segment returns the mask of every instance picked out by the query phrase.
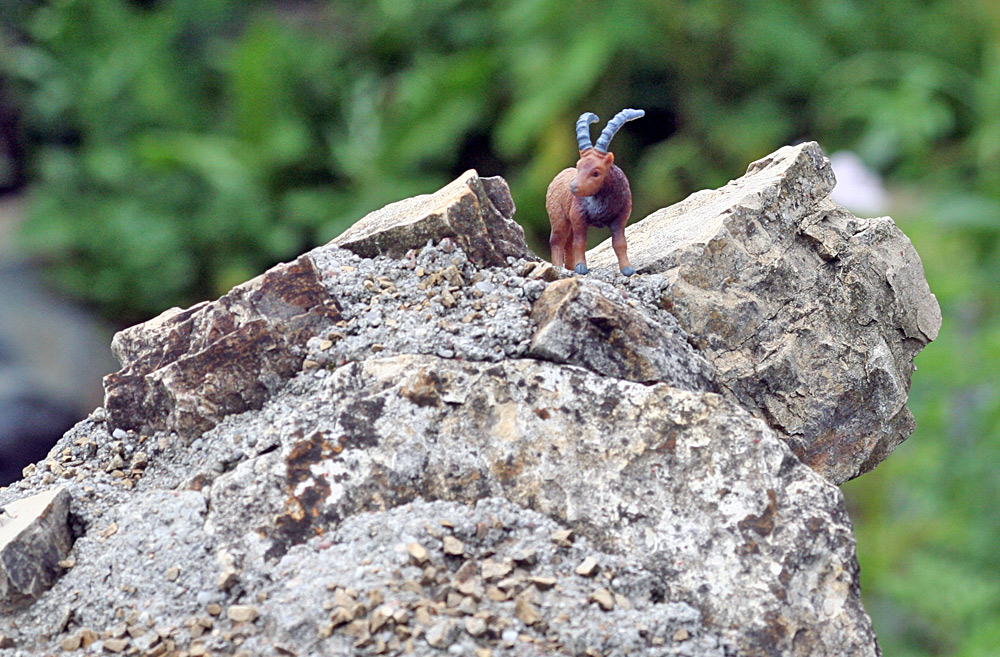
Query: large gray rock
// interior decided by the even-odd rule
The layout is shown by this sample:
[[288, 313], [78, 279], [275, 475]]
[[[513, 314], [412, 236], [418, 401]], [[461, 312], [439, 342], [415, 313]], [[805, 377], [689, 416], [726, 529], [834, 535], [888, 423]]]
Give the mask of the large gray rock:
[[688, 342], [672, 316], [662, 313], [656, 318], [627, 304], [614, 288], [603, 290], [579, 277], [555, 282], [548, 286], [533, 306], [531, 317], [538, 325], [527, 355], [540, 359], [581, 366], [604, 375], [641, 382], [664, 382], [681, 389], [714, 391], [712, 367]]
[[[620, 555], [602, 552], [581, 537], [553, 540], [562, 527], [551, 519], [500, 498], [484, 498], [472, 506], [446, 502], [419, 502], [348, 518], [329, 539], [317, 538], [291, 549], [285, 557], [264, 568], [274, 581], [265, 586], [264, 631], [243, 645], [256, 654], [267, 653], [268, 645], [305, 646], [310, 654], [366, 654], [376, 649], [381, 639], [391, 654], [392, 637], [413, 633], [416, 654], [472, 654], [490, 644], [494, 654], [602, 654], [701, 657], [724, 657], [725, 649], [697, 609], [680, 601], [653, 602], [664, 594], [655, 575]], [[344, 623], [339, 602], [369, 605], [353, 621]], [[594, 576], [580, 576], [575, 570], [589, 558], [596, 564]], [[359, 586], [354, 571], [361, 560], [371, 564]], [[458, 606], [448, 607], [448, 597], [465, 590]], [[445, 550], [457, 548], [451, 539], [461, 541], [463, 553], [459, 558]], [[283, 585], [290, 576], [300, 583], [295, 588]], [[318, 601], [326, 601], [333, 611], [324, 613]], [[420, 563], [412, 554], [425, 555]]]
[[[837, 384], [836, 394], [871, 398], [844, 410], [861, 426], [878, 425], [896, 406], [879, 406], [883, 389], [905, 400], [905, 384], [887, 386], [888, 370], [905, 371], [907, 353], [933, 333], [934, 314], [908, 254], [871, 253], [898, 240], [889, 220], [861, 222], [816, 200], [827, 186], [821, 156], [806, 147], [757, 167], [756, 197], [733, 193], [728, 213], [742, 221], [713, 230], [700, 219], [677, 234], [690, 242], [676, 266], [626, 279], [612, 271], [577, 280], [521, 250], [504, 184], [468, 174], [437, 194], [397, 204], [366, 219], [346, 237], [268, 272], [213, 302], [165, 315], [120, 334], [113, 343], [124, 369], [107, 380], [106, 405], [68, 433], [20, 482], [0, 491], [0, 505], [46, 489], [61, 478], [72, 501], [74, 542], [65, 573], [31, 603], [0, 620], [0, 632], [17, 646], [10, 656], [74, 651], [256, 655], [357, 654], [531, 653], [684, 655], [878, 655], [878, 646], [859, 597], [854, 541], [836, 481], [859, 456], [856, 443], [837, 438], [810, 453], [779, 418], [830, 405], [831, 388], [801, 386], [787, 395], [755, 347], [782, 346], [771, 358], [817, 358], [809, 333], [821, 336], [848, 311], [832, 302], [825, 269], [840, 269], [845, 287], [882, 276], [882, 297], [857, 296], [860, 340], [881, 334], [873, 303], [890, 298], [904, 337], [879, 351], [829, 349], [823, 371]], [[738, 275], [703, 294], [720, 305], [704, 318], [689, 277], [714, 275], [716, 249], [742, 250], [749, 279], [799, 253], [804, 243], [814, 250], [796, 257], [812, 289], [791, 281], [747, 305], [771, 308], [768, 322], [727, 302]], [[774, 234], [710, 239], [699, 251], [699, 231], [719, 236], [755, 222]], [[758, 356], [770, 388], [755, 394], [743, 366]], [[866, 357], [868, 379], [837, 375], [858, 365]], [[637, 249], [636, 263], [650, 269], [651, 250]], [[814, 208], [794, 226], [777, 218]], [[830, 421], [831, 436], [845, 424], [839, 415]]]
[[[871, 470], [913, 431], [914, 423], [906, 402], [915, 355], [936, 336], [941, 323], [940, 309], [924, 278], [921, 262], [911, 243], [889, 218], [860, 219], [827, 200], [835, 182], [829, 161], [813, 141], [784, 149], [750, 165], [746, 175], [717, 190], [698, 192], [682, 202], [656, 212], [626, 230], [630, 256], [639, 273], [659, 273], [670, 282], [662, 301], [717, 371], [720, 386], [727, 395], [780, 431], [800, 458], [836, 484]], [[595, 270], [613, 270], [617, 263], [608, 240], [588, 253], [588, 261]]]
[[[223, 476], [214, 484], [209, 521], [214, 531], [245, 556], [245, 565], [284, 555], [290, 548], [358, 513], [395, 507], [421, 497], [472, 503], [487, 497], [500, 497], [549, 516], [579, 532], [600, 547], [646, 569], [666, 600], [685, 602], [704, 614], [706, 630], [735, 655], [877, 654], [874, 635], [860, 601], [852, 531], [838, 490], [801, 462], [765, 423], [715, 394], [683, 391], [661, 384], [648, 386], [533, 360], [511, 360], [498, 364], [464, 363], [428, 356], [400, 356], [351, 364], [322, 377], [298, 378], [282, 396], [239, 424], [240, 431], [258, 435], [271, 431], [277, 448]], [[237, 427], [228, 423], [217, 430], [224, 434]]]

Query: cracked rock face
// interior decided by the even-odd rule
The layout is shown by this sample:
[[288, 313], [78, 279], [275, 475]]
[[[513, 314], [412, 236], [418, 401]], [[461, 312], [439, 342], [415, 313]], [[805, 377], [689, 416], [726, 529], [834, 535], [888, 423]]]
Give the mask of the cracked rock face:
[[114, 428], [145, 430], [168, 429], [181, 432], [204, 431], [226, 415], [257, 407], [301, 366], [304, 355], [300, 346], [322, 326], [339, 318], [337, 303], [325, 293], [310, 259], [300, 257], [237, 287], [216, 302], [204, 302], [186, 310], [171, 309], [152, 320], [116, 334], [111, 346], [123, 369], [104, 378], [105, 404]]
[[[786, 147], [750, 165], [746, 175], [719, 189], [698, 192], [682, 202], [656, 212], [626, 230], [630, 257], [640, 273], [661, 273], [670, 283], [664, 299], [692, 341], [716, 369], [723, 392], [780, 431], [800, 458], [836, 484], [871, 470], [911, 433], [915, 425], [906, 404], [915, 355], [938, 334], [941, 312], [927, 285], [920, 260], [909, 240], [889, 218], [860, 219], [827, 200], [835, 182], [829, 161], [814, 141], [793, 147]], [[609, 240], [587, 254], [592, 267], [611, 271], [616, 262]]]
[[279, 655], [334, 654], [629, 654], [719, 657], [726, 655], [879, 655], [879, 649], [860, 599], [854, 537], [836, 483], [875, 465], [908, 432], [905, 400], [914, 353], [936, 333], [939, 316], [910, 245], [889, 220], [859, 220], [824, 200], [833, 181], [821, 152], [808, 143], [756, 162], [744, 178], [661, 211], [634, 227], [629, 249], [641, 275], [622, 278], [612, 266], [582, 278], [538, 260], [524, 244], [505, 182], [468, 173], [436, 194], [402, 201], [368, 216], [336, 241], [269, 271], [213, 302], [167, 313], [115, 336], [114, 349], [124, 369], [106, 379], [106, 402], [0, 496], [0, 505], [63, 486], [63, 531], [76, 540], [61, 567], [69, 570], [35, 590], [30, 602], [0, 619], [0, 654]]
[[655, 318], [616, 299], [613, 291], [602, 291], [595, 283], [573, 278], [556, 282], [548, 286], [533, 307], [531, 317], [538, 325], [528, 354], [536, 358], [581, 366], [607, 376], [641, 382], [664, 382], [681, 389], [713, 391], [714, 374], [710, 365], [688, 344], [673, 317], [665, 313]]

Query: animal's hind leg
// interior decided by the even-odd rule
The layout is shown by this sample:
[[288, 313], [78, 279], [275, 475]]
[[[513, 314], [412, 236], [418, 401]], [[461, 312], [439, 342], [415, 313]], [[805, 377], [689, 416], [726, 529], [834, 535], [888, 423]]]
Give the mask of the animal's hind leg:
[[588, 270], [585, 257], [586, 250], [587, 226], [582, 220], [573, 222], [572, 233], [569, 243], [569, 258], [566, 267], [572, 269], [579, 274], [586, 274]]

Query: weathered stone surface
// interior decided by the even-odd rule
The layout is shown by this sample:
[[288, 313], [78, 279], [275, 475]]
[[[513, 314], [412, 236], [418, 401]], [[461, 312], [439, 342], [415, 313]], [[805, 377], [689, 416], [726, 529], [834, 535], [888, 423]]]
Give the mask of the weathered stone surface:
[[[499, 178], [481, 178], [472, 170], [437, 193], [401, 201], [369, 215], [328, 246], [277, 267], [231, 291], [217, 301], [201, 303], [186, 310], [172, 309], [151, 320], [116, 334], [111, 346], [123, 369], [105, 378], [105, 402], [113, 427], [146, 431], [168, 429], [184, 434], [197, 434], [214, 426], [224, 416], [259, 407], [267, 397], [304, 364], [307, 340], [341, 319], [341, 307], [329, 289], [337, 285], [322, 268], [328, 267], [338, 244], [367, 258], [383, 252], [397, 256], [425, 246], [429, 240], [451, 238], [450, 252], [460, 245], [477, 264], [505, 264], [508, 256], [535, 258], [524, 242], [523, 230], [511, 218], [515, 208], [505, 181]], [[468, 314], [472, 310], [456, 300], [459, 290], [442, 289], [442, 299], [449, 298], [448, 306]], [[476, 277], [476, 294], [497, 286]], [[460, 285], [465, 281], [453, 266]], [[456, 282], [442, 277], [444, 284]], [[423, 341], [432, 348], [438, 343]]]
[[105, 404], [113, 427], [140, 430], [170, 429], [182, 433], [197, 433], [211, 427], [226, 415], [259, 407], [269, 394], [302, 366], [304, 343], [322, 327], [330, 325], [340, 316], [336, 301], [328, 296], [308, 254], [239, 286], [215, 302], [204, 302], [186, 310], [172, 309], [154, 319], [116, 334], [111, 346], [123, 369], [105, 377]]
[[[383, 511], [351, 516], [330, 536], [316, 537], [290, 550], [282, 559], [266, 566], [263, 572], [272, 579], [259, 589], [267, 595], [258, 624], [265, 630], [242, 645], [252, 654], [269, 654], [270, 643], [300, 647], [300, 654], [364, 654], [377, 647], [380, 637], [389, 646], [393, 636], [413, 635], [413, 655], [442, 655], [446, 637], [465, 655], [487, 650], [497, 657], [518, 655], [528, 648], [535, 654], [604, 654], [700, 657], [723, 657], [724, 649], [696, 609], [680, 601], [662, 600], [650, 573], [617, 555], [599, 553], [583, 539], [571, 547], [557, 547], [543, 536], [558, 526], [551, 519], [498, 498], [486, 498], [471, 507], [457, 503], [420, 501]], [[511, 578], [510, 596], [497, 601], [485, 596], [478, 604], [479, 611], [434, 601], [435, 595], [453, 587], [467, 565], [489, 558], [510, 559], [519, 545], [538, 545], [537, 558], [530, 572], [550, 574], [553, 585], [538, 588], [527, 578]], [[372, 594], [385, 592], [385, 606], [360, 608], [357, 620], [370, 628], [386, 606], [394, 607], [392, 620], [371, 634], [368, 644], [359, 646], [343, 624], [321, 633], [302, 619], [324, 617], [319, 601], [343, 600], [346, 583], [357, 600], [369, 600]], [[634, 603], [628, 611], [617, 609], [613, 620], [595, 604], [584, 604], [595, 588], [594, 580], [575, 576], [572, 565], [583, 559], [583, 550], [598, 554], [601, 562], [616, 573], [614, 581], [603, 584]], [[407, 571], [407, 557], [397, 542], [413, 539], [431, 546], [435, 578], [402, 586], [394, 571]], [[441, 518], [454, 525], [447, 529], [471, 548], [466, 562], [445, 556], [435, 535]], [[430, 629], [446, 618], [454, 622], [433, 635], [434, 643], [442, 642], [441, 649], [430, 646], [425, 638]], [[690, 645], [679, 649], [669, 638], [681, 628], [688, 632]], [[536, 621], [532, 611], [542, 619], [529, 625], [518, 617], [518, 605], [527, 621]], [[505, 644], [503, 632], [514, 639]], [[364, 570], [364, 578], [355, 576], [357, 570]], [[359, 560], [369, 565], [358, 569]]]
[[408, 250], [423, 247], [428, 241], [450, 238], [474, 260], [483, 265], [505, 265], [507, 256], [535, 259], [525, 243], [523, 229], [512, 219], [515, 207], [506, 182], [501, 177], [481, 178], [471, 169], [452, 183], [433, 194], [419, 196], [391, 204], [364, 217], [331, 243], [368, 258], [383, 254], [401, 258]]
[[[878, 648], [859, 598], [853, 536], [835, 480], [860, 452], [852, 439], [813, 442], [825, 457], [804, 465], [788, 445], [810, 458], [793, 419], [853, 395], [870, 398], [825, 421], [834, 429], [877, 426], [905, 396], [906, 378], [889, 381], [936, 329], [936, 304], [915, 279], [920, 270], [889, 220], [857, 220], [821, 200], [827, 186], [821, 153], [806, 145], [751, 167], [751, 177], [687, 205], [719, 205], [719, 212], [677, 218], [681, 229], [669, 245], [637, 249], [636, 263], [664, 268], [626, 279], [611, 269], [580, 279], [522, 253], [519, 235], [488, 239], [514, 210], [500, 182], [467, 175], [442, 192], [387, 208], [342, 246], [327, 244], [240, 287], [216, 302], [166, 314], [115, 339], [124, 370], [108, 379], [107, 409], [98, 409], [0, 496], [3, 505], [63, 481], [73, 500], [72, 529], [79, 534], [62, 577], [0, 628], [26, 654], [48, 654], [110, 638], [154, 654], [441, 654], [606, 654], [702, 657], [730, 655], [877, 655]], [[849, 305], [858, 313], [854, 328], [841, 327]], [[781, 386], [799, 376], [794, 395]], [[726, 273], [740, 253], [745, 264]], [[883, 453], [868, 445], [871, 463]]]
[[[937, 336], [942, 315], [928, 288], [919, 258], [908, 239], [889, 218], [859, 219], [827, 200], [835, 181], [828, 161], [815, 142], [782, 149], [750, 166], [746, 175], [717, 190], [698, 192], [680, 203], [654, 213], [626, 230], [630, 257], [640, 273], [660, 273], [671, 282], [664, 301], [717, 372], [722, 391], [784, 434], [797, 456], [837, 484], [872, 469], [913, 431], [912, 415], [905, 405], [916, 353]], [[612, 270], [617, 263], [608, 241], [587, 254], [591, 268]]]
[[615, 298], [617, 290], [602, 291], [592, 282], [587, 282], [580, 278], [560, 280], [548, 286], [533, 307], [531, 317], [539, 325], [527, 354], [536, 358], [581, 366], [601, 374], [641, 382], [663, 382], [687, 390], [714, 390], [712, 366], [686, 342], [675, 320], [670, 315], [657, 319]]
[[[661, 384], [651, 386], [600, 376], [582, 369], [529, 360], [512, 360], [497, 364], [464, 363], [427, 356], [398, 356], [350, 364], [326, 376], [293, 382], [281, 400], [270, 403], [242, 431], [274, 430], [282, 447], [261, 457], [252, 488], [240, 499], [213, 496], [209, 517], [214, 530], [254, 555], [281, 556], [292, 546], [353, 515], [428, 497], [471, 503], [497, 495], [562, 521], [606, 550], [623, 553], [654, 573], [667, 598], [689, 603], [710, 619], [709, 626], [734, 653], [752, 655], [877, 654], [873, 633], [859, 598], [853, 536], [839, 491], [800, 461], [766, 424], [716, 394], [684, 391]], [[283, 503], [271, 497], [264, 514], [277, 517], [273, 525], [252, 524], [260, 512], [260, 490], [285, 490]], [[221, 477], [212, 492], [237, 490], [227, 480], [246, 477], [235, 472]], [[303, 432], [300, 418], [310, 418], [308, 434]]]
[[48, 590], [63, 572], [59, 564], [69, 552], [73, 543], [68, 523], [68, 517], [70, 496], [65, 488], [54, 488], [7, 504], [0, 512], [0, 608], [8, 608], [38, 597]]

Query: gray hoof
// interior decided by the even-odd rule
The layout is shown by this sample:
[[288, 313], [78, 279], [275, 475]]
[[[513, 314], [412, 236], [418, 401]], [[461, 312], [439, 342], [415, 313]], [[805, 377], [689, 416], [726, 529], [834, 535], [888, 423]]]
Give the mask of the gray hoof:
[[588, 267], [583, 263], [579, 263], [574, 267], [574, 272], [581, 275], [589, 273]]
[[636, 274], [636, 269], [632, 266], [627, 266], [621, 269], [621, 273], [625, 276], [631, 276]]

